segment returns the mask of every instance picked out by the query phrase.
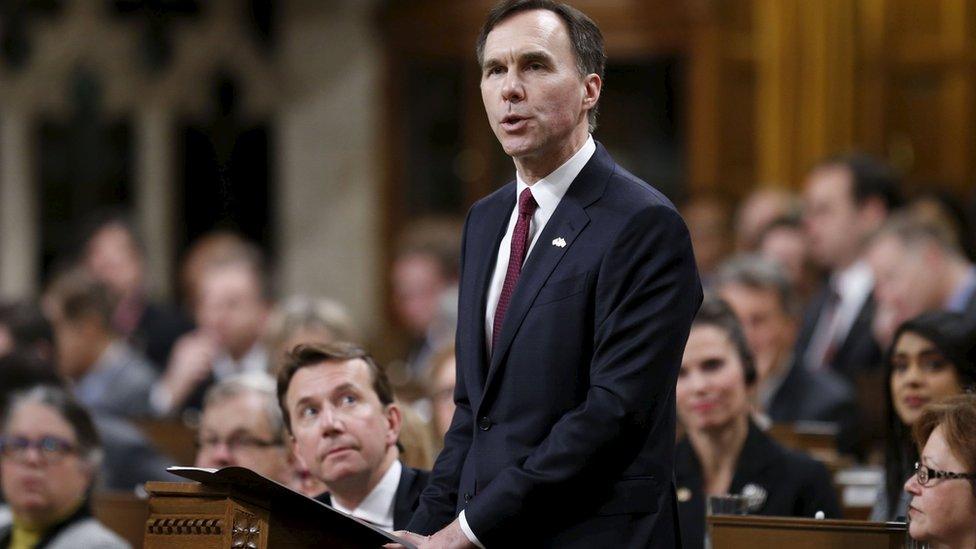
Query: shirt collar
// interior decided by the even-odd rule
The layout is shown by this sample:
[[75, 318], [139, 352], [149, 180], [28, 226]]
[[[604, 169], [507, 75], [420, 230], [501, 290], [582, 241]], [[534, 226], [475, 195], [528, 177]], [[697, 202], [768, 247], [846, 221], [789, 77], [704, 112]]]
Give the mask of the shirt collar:
[[951, 311], [964, 312], [968, 305], [976, 290], [976, 266], [970, 269], [960, 285], [956, 287], [945, 304], [945, 309]]
[[402, 472], [402, 464], [397, 459], [387, 470], [379, 482], [360, 504], [356, 509], [350, 510], [343, 507], [332, 497], [332, 506], [341, 511], [360, 519], [371, 523], [384, 530], [392, 531], [395, 496]]
[[864, 261], [858, 261], [845, 269], [837, 273], [832, 277], [831, 282], [833, 288], [839, 295], [842, 300], [846, 301], [861, 295], [866, 295], [870, 293], [874, 283], [873, 273], [869, 265]]
[[[589, 135], [582, 147], [563, 164], [531, 186], [533, 196], [542, 211], [551, 214], [576, 178], [595, 152], [596, 148], [592, 135]], [[524, 182], [520, 174], [516, 171], [517, 191], [517, 196], [521, 195], [522, 191], [530, 186]]]
[[235, 361], [226, 351], [222, 352], [215, 360], [213, 370], [216, 377], [221, 378], [237, 373], [256, 371], [266, 371], [268, 367], [268, 356], [265, 347], [260, 342], [256, 342], [244, 356], [239, 361]]

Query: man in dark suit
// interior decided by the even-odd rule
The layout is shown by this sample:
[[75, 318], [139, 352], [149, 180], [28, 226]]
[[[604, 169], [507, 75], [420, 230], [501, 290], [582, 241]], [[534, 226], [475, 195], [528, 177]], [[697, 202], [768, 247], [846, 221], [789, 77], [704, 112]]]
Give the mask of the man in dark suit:
[[796, 348], [797, 360], [812, 370], [831, 369], [851, 379], [877, 368], [881, 360], [881, 351], [873, 336], [872, 327], [875, 311], [874, 278], [870, 267], [864, 259], [864, 250], [870, 235], [882, 225], [891, 211], [900, 205], [899, 181], [892, 168], [880, 160], [866, 155], [857, 154], [827, 158], [811, 171], [804, 185], [804, 219], [813, 259], [828, 272], [829, 277], [822, 291], [814, 297], [805, 312]]
[[482, 67], [481, 89], [489, 121], [505, 152], [514, 159], [517, 179], [477, 203], [469, 212], [463, 235], [457, 343], [456, 413], [419, 507], [404, 537], [422, 547], [671, 547], [678, 546], [673, 475], [675, 425], [674, 386], [689, 328], [702, 296], [687, 228], [666, 197], [615, 164], [605, 149], [591, 138], [605, 59], [599, 28], [580, 11], [549, 1], [507, 1], [493, 8], [478, 40], [478, 59]]
[[327, 487], [329, 493], [319, 497], [320, 501], [387, 531], [404, 528], [412, 517], [429, 476], [429, 472], [410, 468], [400, 462], [398, 440], [402, 419], [386, 374], [365, 350], [347, 343], [316, 344], [300, 345], [288, 355], [279, 372], [277, 387], [278, 400], [297, 460]]
[[878, 302], [878, 314], [875, 321], [875, 332], [888, 344], [899, 324], [926, 312], [945, 310], [959, 313], [976, 321], [976, 267], [965, 255], [957, 239], [949, 229], [935, 222], [919, 218], [918, 214], [905, 212], [893, 216], [872, 239], [866, 255], [876, 277], [876, 298]]
[[757, 375], [757, 408], [775, 422], [818, 421], [850, 425], [856, 421], [856, 405], [852, 388], [844, 378], [829, 370], [813, 371], [795, 365], [793, 347], [795, 343], [798, 308], [796, 294], [785, 272], [778, 263], [750, 254], [745, 254], [730, 258], [718, 268], [714, 289], [732, 308], [741, 324], [755, 358]]

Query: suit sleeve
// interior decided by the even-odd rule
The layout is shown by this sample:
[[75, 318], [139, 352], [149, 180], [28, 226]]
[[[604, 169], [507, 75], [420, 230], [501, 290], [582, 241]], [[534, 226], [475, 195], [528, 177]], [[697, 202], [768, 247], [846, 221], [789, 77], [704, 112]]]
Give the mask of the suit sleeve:
[[[456, 379], [454, 397], [456, 409], [450, 426], [445, 436], [444, 447], [436, 459], [426, 488], [421, 495], [418, 507], [406, 529], [422, 535], [430, 535], [436, 532], [454, 520], [457, 503], [461, 469], [472, 442], [473, 414], [461, 366], [459, 363], [456, 369]], [[470, 213], [465, 225], [461, 251], [460, 268], [463, 273], [468, 224], [470, 220]], [[458, 339], [455, 346], [461, 345]]]
[[[613, 455], [623, 448], [633, 448], [633, 436], [645, 441], [664, 416], [664, 407], [670, 404], [689, 327], [700, 305], [702, 292], [687, 229], [677, 212], [665, 205], [654, 205], [637, 212], [624, 224], [603, 257], [595, 288], [593, 357], [588, 367], [590, 383], [584, 402], [561, 417], [540, 445], [521, 463], [502, 470], [465, 508], [466, 519], [476, 536], [490, 546], [493, 537], [528, 517], [545, 516], [545, 510], [587, 485], [596, 486], [617, 480], [627, 465], [624, 456]], [[604, 464], [596, 468], [587, 466], [593, 463]]]

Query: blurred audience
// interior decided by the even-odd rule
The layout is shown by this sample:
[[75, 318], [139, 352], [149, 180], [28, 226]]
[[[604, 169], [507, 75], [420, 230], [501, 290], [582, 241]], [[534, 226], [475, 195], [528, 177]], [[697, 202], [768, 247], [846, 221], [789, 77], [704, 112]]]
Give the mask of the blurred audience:
[[125, 417], [146, 417], [153, 413], [149, 404], [149, 395], [157, 373], [147, 360], [128, 344], [114, 329], [111, 321], [115, 304], [107, 287], [82, 269], [74, 268], [57, 276], [44, 294], [44, 304], [52, 325], [55, 339], [58, 371], [71, 382], [75, 396], [92, 411]]
[[685, 547], [699, 548], [704, 546], [706, 506], [707, 496], [737, 494], [745, 497], [747, 513], [760, 515], [813, 517], [817, 511], [823, 511], [828, 518], [841, 518], [841, 513], [828, 471], [823, 465], [807, 456], [784, 448], [763, 433], [751, 419], [750, 393], [754, 390], [757, 377], [754, 359], [735, 315], [727, 304], [714, 296], [707, 296], [692, 326], [678, 378], [676, 392], [676, 408], [686, 434], [676, 447], [675, 470], [681, 538]]
[[50, 324], [37, 304], [27, 301], [8, 301], [0, 303], [0, 357], [16, 352], [34, 357], [41, 361], [53, 363], [55, 356], [55, 349], [52, 329]]
[[202, 404], [203, 393], [213, 382], [240, 372], [269, 370], [268, 355], [262, 339], [271, 307], [271, 290], [260, 251], [253, 247], [239, 249], [237, 255], [225, 257], [210, 263], [200, 272], [197, 282], [195, 317], [197, 328], [177, 341], [169, 364], [159, 383], [153, 392], [153, 405], [160, 413], [170, 413], [188, 408], [199, 410]]
[[759, 237], [757, 251], [760, 256], [776, 262], [785, 270], [800, 304], [805, 307], [816, 291], [820, 288], [822, 277], [821, 271], [813, 261], [809, 248], [809, 239], [800, 216], [790, 216], [776, 219], [769, 223]]
[[799, 214], [801, 206], [799, 197], [789, 191], [772, 187], [761, 187], [754, 190], [742, 200], [735, 214], [735, 247], [738, 252], [758, 252], [761, 237], [771, 223], [778, 219], [788, 218]]
[[179, 276], [179, 288], [184, 309], [191, 312], [196, 310], [200, 280], [203, 273], [211, 266], [251, 253], [254, 248], [237, 233], [226, 231], [216, 231], [207, 234], [195, 240], [187, 251], [183, 254]]
[[420, 414], [410, 406], [406, 406], [396, 398], [394, 402], [400, 408], [402, 419], [398, 444], [400, 448], [400, 459], [403, 465], [417, 469], [428, 470], [432, 468], [435, 456], [440, 446], [436, 444], [430, 424], [422, 418]]
[[3, 427], [0, 439], [0, 484], [11, 513], [0, 513], [0, 535], [0, 546], [16, 548], [46, 547], [55, 548], [79, 547], [128, 548], [128, 544], [92, 517], [89, 499], [102, 456], [99, 436], [91, 418], [84, 408], [62, 389], [42, 386], [13, 396], [3, 416]]
[[272, 372], [276, 372], [290, 351], [300, 343], [328, 343], [334, 341], [359, 341], [360, 337], [351, 316], [346, 308], [338, 302], [327, 298], [313, 298], [302, 296], [292, 296], [278, 303], [270, 315], [265, 340], [272, 362]]
[[731, 223], [729, 209], [725, 201], [713, 196], [698, 196], [687, 202], [681, 209], [681, 213], [688, 227], [698, 269], [703, 284], [708, 288], [715, 270], [730, 252], [732, 246], [731, 237]]
[[901, 325], [894, 335], [894, 341], [887, 359], [888, 389], [886, 396], [887, 421], [885, 455], [885, 481], [871, 515], [872, 520], [887, 521], [906, 516], [909, 497], [901, 489], [903, 481], [912, 473], [913, 463], [918, 460], [917, 448], [911, 442], [911, 429], [921, 415], [925, 406], [976, 388], [976, 326], [966, 321], [960, 314], [940, 311], [924, 314]]
[[868, 257], [876, 279], [875, 295], [878, 305], [874, 324], [876, 336], [881, 343], [890, 342], [894, 329], [907, 320], [927, 311], [944, 310], [959, 312], [976, 323], [976, 267], [966, 258], [955, 237], [949, 229], [935, 222], [924, 220], [908, 213], [898, 213], [874, 237], [868, 251]]
[[808, 369], [817, 370], [831, 368], [851, 378], [880, 366], [882, 353], [872, 334], [875, 303], [872, 294], [874, 279], [871, 269], [864, 259], [864, 248], [870, 235], [882, 225], [891, 211], [900, 206], [899, 181], [893, 170], [880, 160], [864, 155], [849, 155], [830, 158], [822, 162], [809, 173], [804, 186], [804, 219], [814, 260], [829, 273], [829, 278], [823, 290], [816, 295], [808, 306], [798, 341], [796, 352]]
[[[790, 282], [778, 264], [754, 255], [740, 255], [732, 258], [719, 268], [715, 290], [731, 307], [739, 319], [755, 362], [756, 376], [755, 386], [758, 410], [775, 422], [818, 421], [834, 423], [849, 431], [856, 427], [857, 411], [854, 392], [845, 379], [830, 370], [811, 371], [798, 364], [793, 353], [797, 328], [798, 304]], [[842, 447], [849, 442], [843, 435], [838, 442]]]
[[390, 270], [393, 307], [398, 323], [409, 333], [410, 341], [406, 364], [410, 376], [415, 379], [421, 378], [432, 352], [445, 343], [453, 340], [457, 314], [457, 283], [460, 242], [460, 228], [455, 221], [430, 219], [417, 222], [407, 229], [399, 244]]
[[915, 465], [915, 472], [904, 484], [904, 489], [912, 497], [909, 513], [909, 533], [913, 539], [927, 543], [929, 547], [939, 547], [964, 549], [976, 547], [976, 428], [976, 396], [969, 394], [948, 399], [944, 402], [926, 407], [914, 428], [915, 443], [920, 449], [921, 457]]
[[429, 474], [405, 465], [400, 461], [399, 439], [402, 423], [401, 407], [394, 402], [392, 389], [385, 372], [367, 352], [351, 343], [301, 345], [292, 351], [278, 374], [277, 395], [296, 456], [330, 491], [319, 500], [387, 531], [403, 529], [412, 517]]
[[270, 479], [313, 497], [324, 491], [324, 486], [310, 478], [297, 464], [285, 439], [284, 423], [277, 401], [275, 380], [266, 372], [246, 372], [227, 377], [209, 388], [206, 394], [198, 434], [198, 450], [195, 465], [199, 467], [214, 468], [237, 466], [248, 468]]
[[432, 406], [431, 420], [434, 433], [439, 446], [443, 444], [443, 439], [451, 424], [455, 410], [454, 393], [456, 378], [456, 361], [454, 345], [450, 344], [443, 347], [432, 355], [427, 385], [428, 393]]
[[124, 215], [116, 214], [100, 219], [89, 232], [83, 250], [83, 264], [93, 276], [108, 287], [116, 303], [112, 316], [112, 327], [136, 349], [146, 356], [157, 370], [161, 370], [166, 366], [174, 343], [181, 335], [191, 330], [193, 325], [176, 310], [163, 304], [151, 301], [147, 292], [145, 249], [134, 227]]

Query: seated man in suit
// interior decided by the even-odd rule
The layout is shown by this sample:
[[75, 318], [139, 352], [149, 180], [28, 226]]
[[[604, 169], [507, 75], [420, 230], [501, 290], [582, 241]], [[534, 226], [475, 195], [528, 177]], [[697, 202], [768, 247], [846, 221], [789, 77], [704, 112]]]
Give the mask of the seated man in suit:
[[59, 373], [72, 381], [74, 395], [93, 412], [130, 418], [150, 416], [149, 396], [151, 388], [156, 379], [156, 372], [147, 360], [127, 343], [114, 329], [111, 322], [114, 304], [108, 288], [82, 269], [75, 268], [57, 276], [45, 294], [44, 307], [53, 328], [57, 358], [56, 362]]
[[796, 364], [793, 348], [796, 339], [798, 308], [794, 291], [783, 269], [777, 264], [753, 255], [740, 255], [728, 260], [719, 268], [716, 283], [716, 291], [732, 308], [742, 325], [750, 347], [756, 359], [758, 409], [775, 421], [818, 421], [837, 422], [845, 419], [845, 415], [853, 412], [853, 391], [844, 378], [830, 371], [809, 371]]
[[218, 468], [233, 466], [244, 467], [310, 496], [318, 495], [325, 489], [320, 484], [306, 485], [285, 440], [284, 422], [277, 401], [274, 378], [264, 372], [245, 372], [228, 377], [209, 388], [205, 396], [199, 431], [198, 448], [195, 465], [199, 467]]
[[301, 344], [289, 354], [278, 375], [277, 394], [296, 457], [311, 473], [325, 484], [330, 493], [318, 498], [323, 502], [388, 531], [403, 529], [412, 517], [428, 477], [428, 472], [407, 467], [400, 462], [398, 442], [402, 420], [401, 410], [394, 401], [391, 386], [384, 371], [366, 351], [351, 343]]
[[903, 323], [923, 313], [942, 310], [960, 313], [976, 321], [976, 266], [967, 257], [956, 237], [949, 228], [907, 212], [894, 215], [874, 236], [868, 248], [867, 257], [876, 277], [875, 296], [878, 305], [874, 326], [879, 341], [890, 345], [895, 329]]
[[255, 246], [247, 245], [232, 251], [230, 255], [203, 266], [195, 288], [194, 315], [197, 329], [182, 336], [175, 344], [168, 364], [152, 394], [153, 407], [159, 414], [171, 414], [201, 409], [203, 396], [207, 388], [215, 382], [237, 373], [252, 371], [268, 371], [268, 354], [263, 344], [266, 322], [271, 310], [272, 296], [263, 254]]
[[778, 263], [749, 254], [732, 257], [720, 266], [716, 280], [716, 291], [729, 304], [741, 323], [751, 351], [754, 355], [757, 376], [755, 402], [757, 411], [766, 415], [774, 422], [791, 423], [799, 421], [835, 422], [842, 430], [838, 444], [843, 450], [851, 450], [845, 446], [852, 444], [850, 430], [856, 426], [857, 410], [854, 391], [845, 378], [830, 370], [810, 371], [796, 360], [793, 350], [796, 339], [799, 309], [794, 289], [785, 271]]

